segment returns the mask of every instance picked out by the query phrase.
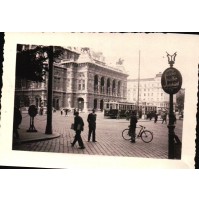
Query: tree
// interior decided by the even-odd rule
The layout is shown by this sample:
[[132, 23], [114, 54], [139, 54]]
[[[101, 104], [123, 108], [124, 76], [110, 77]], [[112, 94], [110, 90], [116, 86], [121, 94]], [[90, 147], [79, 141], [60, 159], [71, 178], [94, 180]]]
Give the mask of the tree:
[[[45, 134], [52, 134], [52, 90], [53, 68], [53, 61], [63, 54], [64, 50], [62, 47], [58, 47], [54, 52], [54, 50], [53, 46], [49, 46], [45, 47], [41, 46], [38, 46], [34, 49], [30, 49], [23, 51], [21, 51], [17, 53], [16, 69], [16, 76], [19, 78], [25, 79], [33, 81], [40, 82], [44, 81], [44, 76], [47, 70], [48, 72], [48, 89], [47, 108], [47, 121]], [[44, 64], [47, 60], [48, 62], [48, 66], [44, 65]]]
[[[49, 54], [50, 48], [49, 46], [38, 46], [33, 49], [29, 49], [17, 52], [16, 65], [16, 75], [17, 79], [24, 79], [39, 82], [43, 82], [44, 80], [45, 75], [48, 70], [48, 65], [44, 65], [46, 64], [44, 63], [48, 64]], [[56, 51], [53, 52], [53, 58], [54, 60], [63, 54], [63, 50], [65, 50], [61, 47], [58, 47]]]

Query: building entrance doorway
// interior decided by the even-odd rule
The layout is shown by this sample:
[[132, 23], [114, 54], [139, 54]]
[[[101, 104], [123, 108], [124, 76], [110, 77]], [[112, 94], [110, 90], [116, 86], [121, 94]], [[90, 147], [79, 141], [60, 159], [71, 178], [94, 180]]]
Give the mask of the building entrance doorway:
[[94, 109], [97, 109], [97, 99], [94, 99]]
[[103, 99], [101, 100], [100, 101], [100, 110], [103, 111], [104, 107], [104, 103]]
[[53, 98], [53, 107], [57, 110], [59, 110], [60, 106], [59, 103], [59, 98]]
[[77, 102], [78, 100], [78, 110], [83, 111], [84, 107], [84, 99], [82, 98], [78, 98]]

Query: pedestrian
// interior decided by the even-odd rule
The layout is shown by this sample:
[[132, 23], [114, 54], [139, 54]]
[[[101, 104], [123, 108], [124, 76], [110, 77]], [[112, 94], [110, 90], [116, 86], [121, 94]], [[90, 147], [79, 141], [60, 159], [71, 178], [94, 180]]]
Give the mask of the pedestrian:
[[121, 111], [119, 110], [118, 109], [117, 115], [117, 119], [120, 119], [120, 115]]
[[74, 108], [74, 113], [73, 111], [74, 117], [76, 112], [77, 112], [76, 108]]
[[175, 113], [174, 115], [174, 124], [178, 123], [177, 122], [177, 119]]
[[76, 134], [73, 142], [71, 144], [73, 148], [75, 144], [78, 140], [79, 148], [80, 149], [84, 149], [85, 147], [81, 137], [81, 132], [83, 131], [84, 127], [84, 122], [82, 118], [82, 117], [79, 116], [79, 112], [77, 112], [75, 113], [74, 122], [74, 129], [76, 132]]
[[132, 114], [130, 118], [130, 127], [129, 125], [130, 129], [131, 139], [131, 143], [135, 143], [135, 135], [136, 129], [137, 119], [135, 111], [132, 111]]
[[89, 114], [87, 118], [88, 126], [89, 126], [88, 139], [88, 143], [90, 140], [92, 134], [92, 142], [97, 142], [96, 139], [96, 131], [95, 133], [96, 129], [96, 119], [97, 115], [95, 113], [95, 108], [94, 110], [93, 108], [92, 113]]
[[61, 107], [60, 113], [61, 111], [61, 116], [63, 113], [63, 109]]
[[65, 116], [69, 115], [68, 114], [68, 109], [66, 107], [65, 112]]
[[18, 128], [21, 123], [22, 119], [22, 116], [20, 111], [18, 107], [15, 106], [14, 109], [14, 114], [13, 129], [13, 137], [16, 137], [14, 138], [19, 139], [19, 137]]
[[156, 123], [158, 118], [158, 116], [157, 112], [155, 112], [154, 116], [155, 120], [154, 118], [154, 123]]
[[164, 113], [162, 116], [162, 125], [164, 122], [167, 123], [166, 117], [167, 119], [167, 113]]
[[149, 114], [149, 118], [151, 122], [153, 115], [153, 114], [151, 111]]
[[43, 107], [41, 105], [40, 110], [40, 115], [43, 115]]

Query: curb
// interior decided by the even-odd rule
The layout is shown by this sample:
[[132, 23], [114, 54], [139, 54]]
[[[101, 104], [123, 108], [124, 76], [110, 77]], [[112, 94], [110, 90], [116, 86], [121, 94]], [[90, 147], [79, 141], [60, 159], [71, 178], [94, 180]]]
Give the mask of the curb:
[[[20, 139], [13, 139], [13, 144], [15, 145], [17, 144], [28, 143], [42, 141], [49, 140], [57, 138], [61, 136], [61, 134], [55, 132], [52, 134], [48, 134], [40, 133], [38, 132], [36, 136], [33, 135], [36, 133], [24, 133], [22, 138], [21, 136]], [[27, 135], [28, 136], [27, 138], [23, 136]], [[31, 138], [30, 136], [29, 134], [31, 134]], [[39, 136], [40, 135], [42, 136]]]

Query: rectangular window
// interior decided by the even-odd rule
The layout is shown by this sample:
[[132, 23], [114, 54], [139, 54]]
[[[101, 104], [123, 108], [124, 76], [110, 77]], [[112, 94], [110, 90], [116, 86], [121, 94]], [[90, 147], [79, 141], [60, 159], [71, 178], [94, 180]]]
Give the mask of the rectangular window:
[[78, 90], [81, 90], [81, 84], [78, 84]]
[[82, 90], [85, 90], [85, 80], [82, 80]]

